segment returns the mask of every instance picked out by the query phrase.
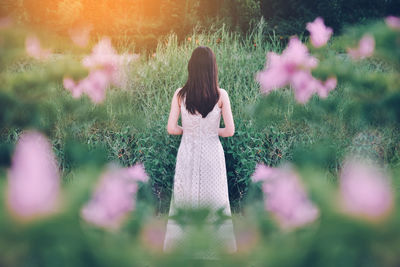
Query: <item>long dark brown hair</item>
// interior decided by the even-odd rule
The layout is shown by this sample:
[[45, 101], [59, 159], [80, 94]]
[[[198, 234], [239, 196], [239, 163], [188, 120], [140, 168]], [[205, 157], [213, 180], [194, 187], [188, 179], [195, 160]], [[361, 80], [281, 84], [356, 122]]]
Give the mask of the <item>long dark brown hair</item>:
[[219, 99], [218, 80], [218, 72], [215, 55], [209, 47], [199, 46], [193, 52], [188, 64], [188, 78], [186, 83], [182, 89], [178, 92], [178, 98], [183, 99], [186, 95], [185, 103], [186, 109], [192, 114], [196, 114], [196, 111], [200, 113], [204, 119], [210, 111], [212, 111]]

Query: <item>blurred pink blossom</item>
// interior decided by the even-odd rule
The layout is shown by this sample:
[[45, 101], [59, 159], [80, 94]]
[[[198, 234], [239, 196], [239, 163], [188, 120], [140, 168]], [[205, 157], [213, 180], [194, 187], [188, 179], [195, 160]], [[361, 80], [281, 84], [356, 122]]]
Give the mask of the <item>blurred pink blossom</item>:
[[269, 167], [264, 164], [257, 164], [255, 170], [255, 171], [252, 176], [252, 181], [255, 182], [263, 181], [266, 178], [272, 175], [274, 171], [274, 168]]
[[147, 176], [141, 164], [140, 164], [127, 168], [110, 168], [101, 176], [100, 181], [95, 190], [90, 201], [81, 209], [82, 217], [88, 222], [104, 228], [113, 229], [118, 229], [126, 216], [135, 209], [135, 198], [138, 188], [137, 182], [141, 181], [142, 182], [147, 181]]
[[398, 17], [393, 16], [390, 16], [386, 17], [385, 21], [387, 25], [391, 28], [395, 30], [400, 30], [400, 18]]
[[329, 91], [333, 90], [336, 86], [336, 78], [329, 79], [325, 83], [314, 78], [311, 73], [311, 70], [317, 66], [318, 62], [316, 58], [309, 55], [307, 47], [299, 40], [295, 37], [290, 40], [288, 47], [279, 55], [271, 51], [267, 55], [267, 61], [265, 69], [263, 71], [258, 73], [256, 79], [260, 84], [263, 92], [267, 94], [273, 90], [291, 84], [297, 101], [301, 103], [306, 103], [314, 93], [318, 93], [322, 97], [326, 97]]
[[90, 38], [90, 33], [92, 29], [92, 27], [81, 27], [77, 28], [71, 29], [68, 31], [71, 39], [77, 46], [82, 47], [82, 48], [87, 46], [89, 42]]
[[333, 32], [333, 31], [330, 27], [326, 27], [322, 18], [318, 17], [311, 23], [307, 23], [307, 29], [310, 33], [311, 42], [314, 47], [318, 48], [323, 46], [327, 43], [331, 36]]
[[10, 27], [11, 27], [12, 23], [12, 19], [9, 17], [1, 17], [0, 20], [0, 30], [2, 29], [6, 29]]
[[81, 81], [80, 85], [84, 91], [94, 103], [100, 103], [104, 101], [106, 93], [106, 90], [109, 85], [110, 81], [110, 78], [106, 71], [102, 70], [92, 70], [86, 78]]
[[326, 98], [328, 96], [329, 92], [336, 88], [337, 84], [337, 78], [335, 77], [330, 77], [324, 82], [317, 80], [318, 85], [317, 86], [317, 91], [318, 95], [322, 98]]
[[285, 69], [285, 66], [283, 60], [281, 60], [281, 56], [273, 52], [267, 52], [267, 62], [264, 71], [257, 73], [256, 79], [260, 84], [264, 93], [268, 93], [278, 88], [285, 86], [289, 80], [288, 73]]
[[49, 49], [44, 49], [41, 47], [40, 40], [35, 36], [31, 35], [26, 38], [25, 45], [26, 53], [30, 56], [36, 59], [40, 60], [44, 60], [48, 59], [51, 55], [51, 50]]
[[166, 223], [165, 221], [160, 219], [155, 218], [145, 223], [141, 231], [140, 238], [143, 245], [147, 248], [155, 252], [163, 252], [163, 248], [165, 235], [166, 231]]
[[272, 213], [277, 220], [280, 226], [284, 229], [290, 229], [302, 226], [316, 220], [319, 215], [319, 210], [308, 198], [306, 191], [302, 185], [298, 176], [293, 170], [286, 168], [273, 168], [265, 166], [263, 167], [258, 166], [258, 173], [255, 177], [253, 174], [253, 181], [263, 181], [263, 185], [262, 188], [265, 195], [265, 206], [266, 210]]
[[89, 69], [101, 68], [112, 72], [118, 68], [119, 58], [115, 50], [112, 46], [110, 38], [102, 38], [94, 47], [91, 54], [87, 56], [82, 60], [82, 64]]
[[316, 91], [316, 85], [317, 87], [316, 79], [312, 76], [310, 71], [299, 71], [294, 74], [293, 74], [291, 82], [292, 86], [294, 90], [296, 100], [300, 103], [306, 103], [309, 99]]
[[57, 207], [60, 188], [60, 179], [56, 159], [53, 153], [51, 144], [45, 136], [38, 132], [34, 131], [26, 131], [20, 137], [17, 143], [15, 151], [12, 160], [12, 165], [8, 175], [8, 191], [7, 189], [8, 204], [12, 212], [21, 217], [25, 218], [32, 217], [36, 215], [45, 215], [56, 211]]
[[141, 163], [137, 163], [136, 165], [126, 168], [125, 169], [125, 170], [129, 176], [137, 181], [146, 182], [148, 182], [148, 178], [149, 179], [147, 174], [145, 171], [144, 165]]
[[341, 172], [340, 183], [340, 192], [342, 208], [348, 213], [353, 215], [365, 217], [371, 219], [378, 219], [389, 213], [393, 206], [394, 202], [393, 192], [390, 185], [389, 178], [376, 167], [372, 165], [360, 161], [348, 160], [345, 164]]
[[307, 47], [297, 38], [292, 37], [286, 49], [279, 55], [273, 52], [268, 52], [267, 57], [267, 61], [265, 71], [259, 72], [256, 78], [261, 85], [264, 93], [268, 93], [273, 90], [286, 85], [290, 82], [292, 77], [296, 72], [310, 69], [316, 67], [318, 63], [317, 59], [309, 55]]
[[81, 80], [77, 83], [72, 79], [68, 77], [64, 77], [63, 84], [65, 89], [69, 90], [74, 98], [78, 98], [83, 94], [81, 93], [86, 93], [89, 97], [94, 103], [100, 103], [105, 100], [106, 89], [109, 84], [109, 76], [105, 71], [101, 70], [92, 70], [88, 76]]
[[127, 79], [124, 71], [124, 64], [138, 58], [133, 55], [118, 55], [112, 46], [110, 38], [103, 38], [93, 49], [92, 54], [88, 55], [82, 60], [82, 64], [89, 70], [88, 76], [77, 82], [68, 77], [65, 77], [63, 82], [65, 89], [69, 90], [75, 98], [80, 97], [83, 93], [87, 94], [94, 103], [100, 103], [104, 101], [106, 94], [106, 89], [112, 84], [116, 86], [123, 86]]
[[328, 96], [329, 92], [333, 90], [337, 85], [337, 81], [336, 77], [332, 77], [328, 78], [325, 82], [319, 80], [313, 77], [310, 72], [300, 71], [293, 75], [292, 80], [292, 85], [294, 89], [295, 95], [296, 100], [300, 103], [306, 103], [312, 95], [312, 94], [317, 93], [321, 98], [325, 98]]
[[63, 80], [63, 84], [64, 88], [70, 91], [71, 91], [72, 95], [74, 98], [78, 98], [82, 95], [83, 91], [83, 90], [82, 86], [78, 86], [72, 78], [66, 77]]
[[358, 47], [354, 49], [352, 48], [348, 48], [348, 53], [350, 57], [356, 60], [365, 58], [370, 57], [373, 55], [375, 47], [375, 42], [374, 37], [368, 34], [367, 34], [362, 37], [362, 38], [359, 43]]

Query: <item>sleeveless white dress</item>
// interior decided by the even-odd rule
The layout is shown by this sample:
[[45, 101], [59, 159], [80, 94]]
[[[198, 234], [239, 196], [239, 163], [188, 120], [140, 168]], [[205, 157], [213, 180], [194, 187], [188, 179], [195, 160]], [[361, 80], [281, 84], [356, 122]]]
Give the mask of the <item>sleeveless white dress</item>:
[[[169, 213], [170, 216], [174, 215], [177, 207], [183, 207], [194, 208], [207, 207], [214, 211], [223, 208], [224, 215], [231, 216], [228, 192], [227, 178], [224, 153], [218, 134], [218, 130], [220, 126], [221, 110], [217, 103], [209, 114], [204, 118], [199, 114], [190, 114], [186, 108], [183, 100], [181, 106], [181, 113], [183, 133], [177, 156], [174, 180], [174, 184]], [[224, 249], [230, 252], [236, 251], [236, 243], [231, 219], [227, 219], [219, 228], [215, 230], [215, 236]], [[173, 219], [169, 219], [167, 225], [166, 233], [164, 243], [164, 250], [168, 251], [178, 245], [184, 236], [185, 232]]]

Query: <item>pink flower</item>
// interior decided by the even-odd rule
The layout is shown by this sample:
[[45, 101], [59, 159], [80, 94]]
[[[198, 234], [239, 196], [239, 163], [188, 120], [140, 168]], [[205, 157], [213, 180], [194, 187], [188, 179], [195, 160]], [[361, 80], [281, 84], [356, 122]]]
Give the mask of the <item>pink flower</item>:
[[255, 171], [252, 176], [252, 180], [253, 182], [257, 182], [262, 181], [273, 174], [274, 170], [274, 168], [267, 166], [263, 164], [257, 164], [256, 167]]
[[318, 63], [316, 58], [312, 57], [308, 53], [307, 47], [299, 41], [296, 37], [292, 37], [290, 41], [288, 47], [283, 51], [282, 56], [270, 51], [267, 55], [267, 62], [265, 70], [257, 74], [257, 79], [259, 83], [260, 83], [264, 92], [267, 93], [278, 88], [287, 85], [291, 81], [292, 75], [299, 71], [304, 70], [308, 70], [317, 66]]
[[107, 70], [111, 73], [117, 70], [119, 63], [119, 57], [115, 50], [112, 46], [110, 38], [103, 38], [99, 43], [95, 45], [93, 49], [92, 54], [87, 56], [83, 59], [82, 64], [89, 69], [95, 69], [99, 68]]
[[352, 215], [364, 217], [374, 220], [383, 217], [389, 213], [393, 207], [394, 201], [393, 193], [387, 176], [386, 176], [375, 166], [358, 161], [353, 161], [349, 160], [345, 164], [342, 170], [340, 180], [340, 194], [342, 207], [344, 211]]
[[357, 49], [348, 48], [348, 53], [350, 57], [356, 60], [361, 59], [367, 58], [372, 56], [375, 48], [375, 41], [373, 36], [367, 34], [362, 37], [362, 38], [359, 43], [359, 45]]
[[64, 88], [70, 91], [71, 91], [72, 95], [74, 98], [78, 98], [82, 95], [83, 91], [83, 90], [82, 86], [78, 86], [72, 78], [66, 77], [65, 77], [63, 81], [63, 84]]
[[74, 98], [78, 98], [81, 97], [82, 93], [86, 93], [91, 100], [95, 103], [99, 103], [103, 102], [105, 98], [106, 90], [110, 82], [110, 78], [108, 74], [103, 70], [92, 70], [88, 76], [81, 80], [77, 83], [72, 79], [68, 77], [64, 77], [63, 84], [65, 89], [69, 90]]
[[289, 75], [285, 68], [283, 60], [281, 60], [281, 56], [273, 52], [267, 52], [267, 63], [264, 71], [257, 73], [256, 79], [260, 84], [264, 93], [268, 93], [279, 88], [284, 86], [288, 83], [289, 79]]
[[289, 169], [281, 168], [259, 167], [259, 172], [256, 181], [264, 180], [263, 191], [265, 195], [265, 207], [267, 211], [271, 212], [283, 229], [290, 229], [299, 227], [312, 222], [318, 217], [319, 213], [318, 209], [308, 198], [305, 190], [301, 183], [297, 174]]
[[318, 84], [317, 87], [317, 91], [318, 95], [322, 98], [326, 98], [328, 96], [329, 92], [336, 88], [337, 84], [337, 78], [335, 77], [330, 77], [324, 82], [317, 80]]
[[82, 208], [82, 217], [88, 222], [104, 228], [113, 229], [118, 229], [121, 225], [124, 219], [135, 207], [135, 197], [138, 189], [137, 182], [140, 181], [146, 181], [146, 174], [140, 165], [135, 165], [134, 167], [126, 168], [115, 168], [107, 170], [102, 176], [99, 183], [96, 188], [91, 200]]
[[56, 159], [53, 153], [51, 143], [41, 133], [34, 131], [26, 131], [20, 137], [17, 143], [15, 151], [12, 160], [12, 165], [8, 175], [8, 205], [13, 213], [24, 218], [29, 218], [38, 215], [45, 215], [56, 211], [60, 187], [60, 179]]
[[311, 40], [312, 45], [317, 48], [324, 46], [328, 41], [332, 35], [333, 31], [331, 28], [325, 26], [324, 23], [323, 19], [321, 17], [317, 17], [312, 23], [307, 23], [307, 30], [310, 32]]
[[88, 76], [80, 82], [80, 87], [81, 85], [82, 89], [89, 97], [94, 103], [100, 103], [104, 101], [106, 93], [106, 90], [109, 85], [110, 81], [110, 77], [105, 70], [95, 70], [90, 72]]
[[69, 33], [71, 39], [77, 46], [82, 47], [82, 48], [87, 46], [89, 42], [90, 38], [90, 33], [92, 29], [92, 27], [83, 27], [79, 28], [71, 29], [70, 28]]
[[[124, 82], [122, 64], [126, 61], [125, 57], [119, 56], [111, 45], [111, 40], [107, 38], [103, 38], [93, 49], [92, 54], [85, 57], [81, 63], [90, 70], [88, 76], [76, 83], [68, 77], [64, 78], [64, 87], [72, 93], [73, 97], [80, 97], [83, 93], [87, 94], [93, 103], [100, 103], [104, 101], [107, 89], [111, 84], [119, 86]], [[133, 59], [133, 57], [128, 57], [129, 61]]]
[[298, 70], [304, 69], [308, 70], [314, 68], [318, 65], [318, 60], [314, 57], [310, 55], [306, 46], [296, 37], [292, 37], [289, 42], [287, 48], [283, 51], [282, 56], [286, 65], [286, 69], [289, 73], [293, 73]]
[[35, 36], [28, 36], [26, 39], [25, 43], [26, 53], [30, 56], [36, 59], [41, 60], [45, 60], [49, 58], [51, 54], [51, 50], [49, 49], [43, 49], [41, 46], [39, 39]]
[[316, 92], [316, 88], [317, 84], [316, 81], [309, 71], [297, 71], [292, 77], [291, 83], [294, 89], [295, 96], [296, 100], [300, 103], [306, 103], [312, 95]]
[[385, 20], [386, 24], [391, 28], [395, 30], [400, 30], [400, 18], [398, 17], [392, 16], [388, 16]]
[[331, 79], [324, 83], [314, 78], [311, 74], [311, 70], [318, 65], [317, 59], [309, 55], [307, 47], [296, 38], [292, 38], [289, 43], [288, 47], [283, 51], [282, 56], [270, 51], [267, 55], [267, 62], [265, 70], [258, 73], [256, 79], [260, 84], [264, 93], [268, 93], [278, 88], [291, 84], [295, 94], [296, 100], [301, 103], [306, 103], [314, 93], [318, 93], [322, 97], [326, 97], [328, 92], [332, 90], [336, 87], [335, 83], [336, 79]]
[[146, 182], [148, 182], [148, 176], [142, 163], [137, 163], [136, 165], [129, 167], [125, 169], [129, 176], [137, 181]]

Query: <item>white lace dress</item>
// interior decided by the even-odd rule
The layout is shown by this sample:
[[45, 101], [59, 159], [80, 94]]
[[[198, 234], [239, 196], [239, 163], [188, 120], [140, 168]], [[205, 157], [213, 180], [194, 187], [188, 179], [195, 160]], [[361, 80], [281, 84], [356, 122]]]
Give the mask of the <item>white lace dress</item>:
[[[181, 113], [183, 133], [177, 156], [174, 180], [174, 184], [169, 213], [170, 217], [176, 213], [176, 207], [183, 207], [196, 208], [205, 206], [215, 210], [223, 208], [225, 215], [231, 216], [228, 192], [227, 178], [224, 153], [218, 134], [218, 130], [220, 126], [221, 112], [221, 108], [216, 104], [211, 112], [204, 118], [199, 114], [190, 114], [187, 110], [182, 100], [181, 109]], [[232, 220], [228, 219], [217, 229], [215, 235], [226, 250], [232, 252], [236, 251], [236, 242], [234, 237]], [[164, 250], [167, 251], [175, 247], [183, 238], [185, 233], [181, 227], [173, 220], [169, 219], [167, 225], [166, 233], [164, 243]]]

